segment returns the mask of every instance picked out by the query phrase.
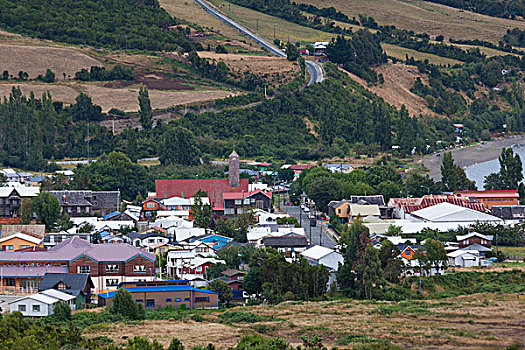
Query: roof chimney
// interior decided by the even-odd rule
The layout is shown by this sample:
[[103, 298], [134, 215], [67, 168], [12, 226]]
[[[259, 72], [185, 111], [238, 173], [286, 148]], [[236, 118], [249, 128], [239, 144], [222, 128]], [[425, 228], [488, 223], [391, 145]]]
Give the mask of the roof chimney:
[[232, 187], [239, 187], [240, 185], [239, 173], [240, 169], [240, 159], [238, 154], [234, 151], [230, 154], [229, 159], [229, 186]]

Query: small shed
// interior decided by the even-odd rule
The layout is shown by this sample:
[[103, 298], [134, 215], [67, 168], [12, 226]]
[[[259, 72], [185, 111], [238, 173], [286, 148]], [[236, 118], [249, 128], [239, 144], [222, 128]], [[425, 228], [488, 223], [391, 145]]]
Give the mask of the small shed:
[[23, 316], [38, 317], [44, 317], [53, 314], [54, 304], [60, 300], [40, 293], [27, 296], [16, 300], [9, 303], [9, 309], [11, 313], [17, 311], [21, 312]]

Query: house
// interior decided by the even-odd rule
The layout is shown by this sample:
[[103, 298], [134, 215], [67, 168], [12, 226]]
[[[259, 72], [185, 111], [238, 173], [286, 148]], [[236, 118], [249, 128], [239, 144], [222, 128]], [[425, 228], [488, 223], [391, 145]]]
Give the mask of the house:
[[170, 242], [170, 238], [166, 234], [156, 231], [152, 231], [148, 232], [132, 232], [128, 234], [123, 236], [124, 240], [129, 244], [135, 247], [140, 248], [144, 248], [148, 249], [153, 247], [152, 246], [159, 243], [166, 244]]
[[230, 288], [232, 288], [233, 299], [244, 299], [250, 296], [244, 291], [243, 279], [247, 272], [238, 270], [231, 269], [227, 269], [221, 273], [221, 277], [220, 279], [227, 283]]
[[314, 245], [303, 251], [301, 255], [306, 258], [309, 263], [313, 265], [322, 265], [326, 266], [330, 270], [338, 271], [339, 264], [343, 264], [344, 261], [342, 255], [332, 249], [318, 245]]
[[[421, 272], [420, 263], [417, 257], [416, 251], [425, 247], [418, 245], [410, 245], [402, 243], [397, 245], [398, 248], [401, 252], [398, 257], [403, 263], [405, 267], [403, 273], [405, 276], [414, 275], [419, 276]], [[443, 275], [444, 273], [444, 267], [441, 265], [436, 268], [432, 267], [427, 273], [431, 276], [438, 274]]]
[[261, 190], [256, 190], [251, 192], [241, 192], [223, 193], [224, 207], [224, 215], [237, 215], [242, 213], [253, 208], [260, 209], [268, 212], [271, 208], [272, 192], [265, 192]]
[[329, 170], [333, 173], [342, 173], [347, 174], [353, 171], [354, 167], [349, 164], [330, 163], [323, 165], [323, 167]]
[[481, 257], [485, 257], [487, 253], [492, 251], [492, 249], [477, 243], [474, 243], [470, 245], [465, 247], [459, 248], [459, 250], [466, 251], [470, 251], [475, 253], [481, 256]]
[[21, 211], [22, 199], [27, 198], [32, 199], [38, 195], [38, 191], [28, 187], [23, 186], [19, 186], [13, 187], [5, 186], [0, 188], [0, 224], [20, 223], [20, 220], [8, 220], [18, 218], [21, 216]]
[[30, 293], [38, 291], [40, 284], [46, 273], [68, 273], [68, 266], [46, 266], [36, 263], [27, 263], [23, 262], [16, 265], [12, 263], [2, 265], [0, 268], [2, 278], [0, 280], [0, 293]]
[[484, 204], [474, 199], [463, 197], [459, 197], [448, 194], [442, 195], [426, 195], [420, 198], [390, 198], [388, 205], [393, 208], [393, 217], [400, 219], [406, 219], [410, 218], [410, 214], [415, 211], [430, 207], [442, 203], [448, 203], [482, 212], [486, 212], [486, 208]]
[[446, 254], [449, 259], [449, 266], [460, 267], [471, 267], [480, 266], [480, 257], [478, 252], [476, 251], [457, 250]]
[[305, 250], [308, 245], [308, 241], [306, 236], [291, 233], [281, 236], [267, 236], [262, 238], [262, 246], [269, 247], [277, 249], [280, 252], [288, 253], [301, 252]]
[[469, 198], [472, 200], [476, 200], [484, 204], [488, 209], [492, 209], [492, 206], [513, 205], [519, 205], [519, 194], [517, 190], [491, 190], [489, 191], [455, 191], [454, 195], [458, 197], [464, 197]]
[[117, 211], [115, 211], [109, 214], [103, 216], [103, 219], [107, 221], [131, 221], [135, 222], [135, 223], [139, 221], [139, 217], [134, 214], [131, 211], [127, 210], [123, 212]]
[[[295, 165], [291, 165], [286, 167], [294, 171], [294, 179], [297, 179], [303, 171], [311, 168], [315, 167], [315, 165], [309, 164], [297, 164]], [[281, 167], [284, 168], [285, 166]]]
[[31, 247], [38, 246], [42, 246], [42, 238], [36, 237], [32, 235], [25, 233], [15, 233], [15, 234], [5, 237], [0, 238], [0, 250], [6, 252], [12, 252]]
[[[16, 252], [0, 252], [0, 266], [5, 267], [66, 267], [68, 271], [45, 271], [49, 272], [89, 273], [93, 281], [96, 291], [104, 290], [105, 288], [117, 286], [121, 281], [152, 280], [155, 276], [155, 256], [130, 245], [121, 243], [101, 244], [93, 244], [75, 237], [59, 244], [46, 251]], [[27, 281], [29, 283], [34, 283], [37, 289], [40, 284], [40, 280], [36, 282]]]
[[509, 205], [497, 206], [493, 205], [491, 209], [491, 214], [502, 219], [506, 221], [512, 221], [522, 222], [525, 218], [525, 205]]
[[90, 216], [94, 213], [99, 214], [103, 216], [120, 210], [121, 197], [120, 196], [120, 191], [102, 191], [80, 190], [74, 191], [50, 191], [51, 194], [57, 198], [61, 206], [63, 212], [68, 213], [68, 215], [72, 217], [85, 216]]
[[0, 174], [3, 174], [7, 180], [7, 182], [20, 182], [20, 179], [17, 173], [14, 169], [8, 168], [4, 169], [0, 169]]
[[471, 232], [465, 235], [459, 235], [455, 237], [457, 241], [460, 249], [469, 246], [473, 244], [478, 244], [487, 248], [491, 248], [492, 244], [493, 236], [491, 235], [485, 235], [475, 232]]
[[164, 209], [164, 206], [161, 201], [154, 198], [147, 198], [146, 200], [142, 202], [142, 216], [146, 219], [150, 219], [156, 216], [156, 212]]
[[[187, 309], [215, 309], [219, 308], [219, 302], [218, 293], [208, 290], [198, 289], [188, 285], [179, 285], [151, 286], [132, 287], [124, 286], [122, 288], [126, 289], [138, 303], [142, 303], [146, 309], [165, 308], [170, 307], [178, 309], [183, 305]], [[99, 306], [112, 306], [115, 294], [115, 290], [111, 292], [99, 294]]]
[[328, 210], [327, 212], [328, 216], [336, 215], [341, 219], [345, 221], [348, 220], [349, 208], [349, 204], [352, 202], [348, 200], [342, 200], [340, 201], [333, 201], [329, 202], [328, 206]]
[[381, 214], [378, 205], [361, 204], [355, 204], [353, 203], [348, 205], [349, 206], [348, 213], [348, 221], [352, 222], [359, 217], [362, 218], [370, 216], [379, 218]]
[[47, 233], [43, 240], [43, 246], [48, 249], [55, 246], [60, 243], [69, 239], [76, 237], [89, 242], [91, 241], [91, 235], [88, 233], [72, 233], [65, 231], [58, 232], [51, 232]]
[[[195, 203], [195, 198], [184, 198], [175, 196], [170, 198], [161, 200], [161, 202], [164, 206], [164, 210], [173, 211], [180, 211], [182, 210], [187, 211], [191, 211], [192, 207]], [[203, 205], [209, 205], [209, 199], [206, 197], [200, 199]]]
[[29, 295], [16, 300], [9, 303], [9, 309], [11, 313], [17, 311], [22, 313], [22, 315], [32, 317], [45, 317], [53, 314], [54, 309], [54, 305], [58, 302], [62, 300], [53, 296], [48, 295], [40, 293], [36, 293], [38, 294]]
[[[184, 244], [179, 245], [180, 249], [172, 250], [168, 252], [167, 259], [167, 267], [168, 275], [172, 277], [178, 276], [182, 278], [183, 272], [193, 268], [197, 268], [194, 263], [197, 259], [217, 257], [216, 252], [212, 243], [208, 243], [197, 241], [192, 243]], [[205, 271], [199, 271], [202, 273]], [[185, 273], [189, 275], [189, 272]]]
[[250, 227], [248, 231], [247, 236], [248, 243], [256, 244], [260, 246], [262, 245], [261, 239], [267, 236], [271, 236], [275, 237], [290, 234], [292, 233], [298, 235], [306, 236], [304, 227], [299, 227], [297, 228], [293, 225], [266, 225], [264, 226], [258, 226]]
[[439, 204], [412, 212], [410, 217], [415, 221], [420, 221], [438, 223], [449, 223], [453, 222], [472, 223], [480, 222], [495, 223], [501, 223], [503, 220], [492, 215], [468, 208], [452, 204], [447, 202], [444, 202]]
[[91, 290], [95, 287], [89, 274], [85, 273], [46, 273], [43, 278], [38, 291], [51, 290], [57, 290], [66, 293], [75, 297], [75, 308], [78, 309], [85, 307], [86, 303], [91, 303]]
[[190, 243], [198, 241], [206, 243], [211, 243], [213, 246], [215, 250], [217, 250], [228, 243], [233, 241], [233, 238], [220, 235], [216, 234], [206, 234], [202, 236], [192, 237], [188, 239]]

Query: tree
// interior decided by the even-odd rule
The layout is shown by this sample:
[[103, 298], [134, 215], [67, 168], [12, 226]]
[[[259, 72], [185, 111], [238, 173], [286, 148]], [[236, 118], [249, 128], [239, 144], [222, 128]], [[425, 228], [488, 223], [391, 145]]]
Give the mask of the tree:
[[0, 173], [0, 187], [5, 187], [7, 184], [7, 177], [2, 173]]
[[47, 83], [54, 83], [55, 81], [55, 74], [52, 70], [48, 68], [44, 77], [43, 76], [43, 81]]
[[58, 301], [54, 306], [53, 312], [54, 318], [55, 318], [59, 321], [63, 322], [71, 320], [71, 309], [67, 302], [63, 301]]
[[209, 289], [219, 294], [219, 300], [221, 304], [227, 307], [228, 307], [230, 303], [233, 298], [232, 290], [230, 286], [225, 282], [219, 279], [217, 279], [213, 281], [208, 285], [208, 289]]
[[[194, 203], [191, 208], [192, 208], [192, 213], [194, 220], [194, 226], [207, 229], [210, 225], [212, 220], [212, 212], [210, 204], [202, 204], [202, 197], [197, 193], [194, 198]], [[206, 199], [208, 194], [205, 194]]]
[[73, 227], [73, 223], [69, 216], [66, 212], [64, 212], [58, 221], [57, 224], [59, 226], [59, 230], [61, 231], [65, 231], [70, 229]]
[[491, 174], [485, 178], [485, 189], [502, 190], [515, 190], [519, 188], [519, 186], [523, 179], [523, 168], [521, 159], [518, 154], [514, 154], [513, 150], [510, 146], [509, 148], [503, 148], [499, 157], [498, 158], [500, 166], [500, 172]]
[[406, 182], [405, 182], [407, 194], [416, 197], [420, 197], [431, 194], [436, 194], [440, 192], [438, 187], [434, 180], [427, 175], [413, 174], [409, 174], [406, 178]]
[[33, 208], [32, 200], [29, 198], [23, 198], [21, 202], [21, 216], [22, 224], [26, 225], [30, 223], [33, 218], [34, 211]]
[[300, 56], [299, 52], [297, 48], [294, 44], [289, 42], [287, 45], [286, 53], [287, 55], [287, 59], [290, 61], [296, 61], [299, 57]]
[[41, 192], [37, 197], [33, 199], [33, 208], [40, 222], [46, 226], [46, 229], [51, 230], [59, 217], [61, 211], [61, 207], [57, 198], [48, 192]]
[[113, 312], [131, 320], [139, 320], [145, 318], [145, 311], [142, 304], [136, 302], [133, 298], [130, 292], [123, 288], [119, 288], [115, 293], [113, 304]]
[[311, 179], [311, 181], [307, 182], [305, 186], [303, 181], [303, 185], [304, 189], [309, 198], [315, 202], [317, 208], [322, 211], [326, 211], [327, 206], [330, 201], [340, 199], [342, 192], [342, 188], [341, 184], [338, 180], [328, 175], [326, 176], [318, 176]]
[[75, 104], [70, 107], [71, 113], [73, 117], [74, 121], [96, 121], [102, 119], [102, 111], [101, 107], [93, 104], [91, 97], [81, 92], [75, 99]]
[[152, 108], [147, 87], [141, 85], [139, 91], [138, 99], [139, 105], [140, 125], [145, 129], [150, 129], [153, 125], [153, 112]]
[[427, 239], [424, 244], [425, 249], [428, 263], [430, 266], [436, 273], [443, 269], [447, 262], [448, 258], [442, 242], [438, 240], [431, 239]]
[[366, 246], [365, 253], [363, 257], [363, 263], [358, 266], [358, 272], [361, 276], [360, 287], [360, 295], [366, 297], [364, 298], [372, 299], [373, 295], [373, 289], [381, 284], [383, 279], [381, 267], [381, 262], [379, 259], [379, 255], [378, 250], [370, 244]]
[[395, 283], [399, 282], [399, 278], [402, 272], [403, 266], [403, 262], [398, 258], [400, 251], [398, 247], [393, 244], [389, 239], [383, 239], [381, 247], [379, 251], [379, 257], [383, 271], [383, 276], [388, 282]]
[[237, 269], [241, 263], [241, 250], [239, 246], [235, 245], [230, 245], [223, 248], [217, 253], [220, 259], [225, 261], [225, 262], [228, 267], [233, 269]]
[[383, 195], [385, 199], [387, 202], [390, 198], [394, 198], [403, 197], [406, 195], [405, 189], [403, 185], [389, 180], [380, 183], [376, 186], [377, 191]]
[[385, 235], [388, 236], [400, 236], [402, 233], [402, 227], [391, 224], [390, 224], [385, 232]]
[[169, 347], [168, 346], [167, 350], [184, 350], [184, 347], [182, 343], [179, 339], [174, 337], [171, 341]]
[[441, 167], [442, 181], [444, 190], [450, 192], [460, 190], [475, 190], [476, 188], [475, 182], [468, 179], [465, 172], [462, 168], [455, 164], [451, 152], [446, 152], [443, 156], [443, 162]]
[[350, 296], [356, 296], [356, 291], [359, 287], [358, 282], [359, 275], [358, 274], [359, 266], [363, 263], [366, 247], [369, 243], [369, 230], [359, 219], [350, 224], [342, 234], [338, 244], [341, 246], [341, 252], [343, 256], [344, 264], [340, 266], [337, 275], [337, 279], [342, 288], [344, 294]]
[[178, 164], [190, 166], [199, 164], [200, 151], [198, 147], [196, 139], [191, 131], [178, 125], [177, 127], [171, 128], [164, 134], [161, 144], [161, 148], [159, 152], [159, 160], [163, 165]]

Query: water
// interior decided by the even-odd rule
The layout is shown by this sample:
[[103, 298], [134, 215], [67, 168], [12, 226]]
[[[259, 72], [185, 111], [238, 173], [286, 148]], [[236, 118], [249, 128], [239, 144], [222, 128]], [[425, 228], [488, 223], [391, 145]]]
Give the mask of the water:
[[[494, 159], [486, 162], [474, 164], [467, 167], [465, 169], [466, 174], [469, 179], [475, 181], [478, 189], [483, 189], [483, 182], [486, 176], [490, 174], [499, 172], [500, 168], [498, 159]], [[524, 163], [524, 169], [523, 173], [525, 178], [525, 144], [521, 144], [513, 146], [514, 153], [520, 155], [523, 165]]]

